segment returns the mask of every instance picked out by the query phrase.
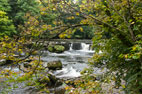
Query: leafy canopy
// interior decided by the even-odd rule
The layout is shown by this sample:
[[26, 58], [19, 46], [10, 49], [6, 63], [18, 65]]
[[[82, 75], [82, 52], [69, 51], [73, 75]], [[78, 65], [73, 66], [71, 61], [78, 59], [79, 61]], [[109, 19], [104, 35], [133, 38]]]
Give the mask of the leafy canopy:
[[5, 35], [10, 36], [12, 36], [12, 34], [16, 33], [15, 28], [11, 20], [10, 21], [7, 15], [6, 17], [6, 13], [4, 11], [0, 11], [0, 37], [7, 36]]

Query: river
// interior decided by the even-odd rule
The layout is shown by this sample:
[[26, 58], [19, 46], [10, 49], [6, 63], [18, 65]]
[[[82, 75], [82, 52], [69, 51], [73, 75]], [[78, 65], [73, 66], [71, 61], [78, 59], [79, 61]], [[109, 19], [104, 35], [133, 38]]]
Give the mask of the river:
[[81, 75], [80, 72], [82, 70], [86, 67], [87, 67], [87, 65], [88, 59], [92, 57], [94, 52], [95, 51], [91, 50], [90, 46], [92, 45], [90, 44], [82, 43], [78, 43], [78, 47], [74, 48], [76, 47], [72, 47], [74, 46], [74, 43], [71, 43], [69, 48], [70, 49], [64, 52], [59, 54], [60, 53], [51, 53], [47, 51], [43, 54], [42, 60], [46, 62], [59, 60], [61, 61], [63, 65], [63, 69], [58, 71], [57, 71], [56, 75], [58, 76], [56, 77], [77, 77]]
[[[63, 66], [62, 70], [58, 70], [54, 72], [54, 75], [56, 75], [56, 77], [61, 78], [72, 78], [81, 76], [80, 71], [81, 71], [85, 68], [88, 67], [87, 62], [88, 64], [88, 59], [92, 57], [94, 52], [91, 48], [91, 45], [93, 44], [83, 43], [84, 42], [80, 43], [76, 43], [72, 42], [71, 44], [70, 42], [69, 49], [65, 51], [62, 53], [51, 53], [47, 51], [44, 51], [43, 56], [42, 54], [41, 60], [47, 64], [47, 62], [51, 61], [55, 61], [60, 60], [62, 62]], [[17, 85], [19, 86], [19, 87], [15, 89], [8, 93], [9, 94], [36, 94], [36, 92], [30, 92], [26, 89], [28, 89], [31, 87], [25, 88], [23, 88], [23, 83]], [[98, 73], [102, 73], [101, 72], [100, 70], [96, 68], [97, 71], [94, 72]]]

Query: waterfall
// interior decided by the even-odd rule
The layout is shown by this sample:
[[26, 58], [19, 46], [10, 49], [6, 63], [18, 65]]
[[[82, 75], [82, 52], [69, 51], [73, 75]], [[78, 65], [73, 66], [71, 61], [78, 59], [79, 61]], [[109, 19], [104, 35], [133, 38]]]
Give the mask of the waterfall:
[[81, 43], [70, 43], [70, 48], [69, 49], [70, 51], [75, 50], [88, 51], [92, 50], [91, 49], [91, 44]]
[[72, 50], [73, 44], [74, 43], [70, 43], [70, 47], [69, 50], [72, 51], [73, 49]]
[[86, 51], [90, 50], [90, 44], [82, 43], [81, 42], [82, 50]]

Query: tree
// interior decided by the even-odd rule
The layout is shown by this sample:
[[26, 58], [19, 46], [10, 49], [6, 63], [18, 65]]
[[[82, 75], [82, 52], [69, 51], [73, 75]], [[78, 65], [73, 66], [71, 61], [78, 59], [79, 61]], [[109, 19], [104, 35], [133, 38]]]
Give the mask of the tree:
[[11, 10], [8, 12], [8, 16], [11, 17], [9, 18], [13, 20], [14, 24], [16, 27], [17, 29], [18, 25], [23, 25], [26, 20], [24, 17], [26, 14], [27, 13], [29, 13], [34, 16], [34, 15], [38, 15], [40, 11], [39, 9], [39, 5], [37, 1], [38, 0], [8, 0], [9, 6], [10, 4]]
[[16, 33], [14, 25], [13, 26], [11, 19], [10, 21], [7, 15], [6, 17], [6, 12], [2, 11], [0, 11], [0, 37], [7, 36], [5, 35], [10, 36], [11, 36]]
[[[141, 83], [142, 81], [140, 78], [142, 77], [141, 73], [142, 71], [140, 65], [141, 67], [141, 41], [140, 37], [142, 33], [141, 30], [141, 20], [142, 16], [138, 16], [142, 8], [142, 7], [138, 5], [142, 3], [141, 1], [133, 0], [113, 1], [115, 0], [103, 0], [103, 1], [96, 5], [96, 8], [99, 13], [97, 13], [98, 17], [94, 17], [93, 19], [98, 22], [101, 26], [101, 32], [96, 32], [96, 34], [94, 38], [94, 46], [96, 49], [96, 53], [94, 56], [94, 63], [97, 67], [101, 67], [103, 66], [107, 67], [110, 71], [110, 74], [114, 74], [111, 72], [115, 72], [116, 84], [117, 86], [121, 85], [121, 81], [122, 79], [126, 81], [126, 87], [125, 89], [126, 93], [130, 93], [128, 94], [135, 93], [140, 94], [142, 91], [141, 89], [142, 85]], [[103, 38], [103, 37], [106, 32], [112, 37], [107, 38]], [[99, 50], [101, 50], [103, 54], [98, 54]], [[138, 88], [133, 88], [133, 87], [137, 87]]]
[[0, 3], [0, 10], [3, 11], [7, 12], [10, 11], [11, 8], [8, 2], [8, 0], [1, 0]]
[[[140, 11], [142, 11], [142, 7], [138, 4], [142, 3], [140, 0], [125, 0], [121, 1], [117, 0], [95, 0], [95, 2], [91, 1], [90, 0], [91, 3], [85, 5], [94, 5], [95, 14], [96, 16], [84, 14], [84, 16], [88, 16], [96, 26], [99, 26], [98, 30], [96, 30], [95, 35], [93, 40], [94, 44], [95, 52], [94, 57], [91, 59], [95, 61], [90, 63], [92, 64], [92, 65], [103, 68], [105, 67], [109, 70], [110, 74], [108, 75], [116, 75], [114, 76], [116, 84], [116, 85], [120, 86], [121, 84], [121, 79], [125, 80], [126, 84], [125, 85], [125, 89], [126, 93], [131, 94], [135, 93], [140, 94], [142, 91], [141, 89], [142, 85], [141, 83], [142, 81], [140, 78], [142, 77], [141, 72], [142, 72], [141, 65], [141, 46], [141, 41], [140, 37], [142, 33], [141, 30], [141, 22], [142, 16], [140, 16]], [[101, 49], [102, 53], [98, 53]], [[84, 13], [85, 12], [79, 12], [83, 14]], [[136, 87], [138, 88], [133, 88]]]
[[[1, 45], [4, 50], [0, 52], [3, 57], [3, 53], [7, 53], [7, 56], [3, 58], [16, 60], [16, 64], [20, 66], [19, 62], [23, 62], [27, 59], [33, 59], [31, 55], [32, 52], [36, 50], [33, 49], [31, 50], [25, 47], [24, 48], [24, 43], [31, 43], [34, 45], [31, 47], [37, 49], [39, 44], [38, 40], [34, 44], [33, 42], [35, 37], [39, 38], [46, 33], [48, 34], [48, 39], [52, 38], [63, 33], [69, 32], [69, 34], [73, 30], [78, 29], [83, 30], [79, 27], [87, 26], [92, 27], [95, 32], [95, 35], [93, 39], [93, 45], [95, 52], [93, 57], [89, 62], [92, 69], [88, 69], [86, 72], [90, 74], [93, 72], [93, 67], [106, 68], [108, 69], [106, 74], [108, 74], [107, 77], [110, 77], [110, 81], [114, 80], [116, 87], [122, 86], [127, 94], [141, 94], [142, 92], [142, 88], [141, 90], [142, 84], [142, 56], [142, 18], [141, 14], [142, 10], [142, 5], [141, 7], [142, 1], [140, 0], [83, 0], [75, 3], [70, 0], [57, 0], [59, 1], [54, 0], [48, 1], [50, 6], [47, 6], [46, 0], [39, 0], [47, 10], [51, 10], [51, 15], [55, 13], [65, 16], [69, 15], [66, 20], [61, 17], [54, 18], [53, 22], [47, 24], [46, 21], [38, 21], [36, 17], [27, 16], [29, 19], [25, 24], [25, 25], [20, 27], [20, 30], [22, 30], [20, 38], [10, 42], [17, 43], [14, 45], [8, 41], [7, 42], [7, 37], [5, 38], [6, 42], [2, 39]], [[41, 64], [40, 60], [40, 55], [37, 61], [34, 57], [33, 66], [31, 70], [24, 74], [25, 78], [32, 76], [38, 72], [45, 69], [39, 65]], [[90, 81], [94, 81], [89, 79], [89, 75], [85, 75], [85, 79], [88, 79], [84, 83], [78, 84], [79, 88], [91, 90], [86, 87], [87, 86], [91, 85], [92, 87], [97, 83], [90, 84]], [[19, 51], [20, 53], [24, 52], [25, 48], [27, 52], [25, 58], [18, 58], [18, 61], [13, 55], [14, 51]], [[125, 81], [125, 85], [121, 85], [121, 81]], [[74, 21], [74, 18], [78, 18], [78, 21]], [[47, 13], [44, 10], [43, 13]], [[93, 90], [90, 86], [89, 88]], [[94, 93], [98, 92], [92, 91]], [[20, 23], [16, 23], [17, 25]], [[65, 15], [62, 14], [65, 13]], [[9, 49], [6, 48], [9, 47]], [[4, 72], [7, 73], [7, 71]], [[22, 48], [21, 46], [22, 43]]]
[[[141, 25], [142, 27], [141, 21], [142, 17], [140, 13], [142, 10], [142, 5], [141, 7], [142, 1], [140, 0], [122, 0], [124, 1], [118, 0], [82, 0], [81, 5], [79, 1], [79, 3], [73, 3], [69, 1], [63, 0], [64, 1], [60, 1], [60, 6], [56, 6], [61, 10], [67, 13], [73, 17], [71, 18], [77, 17], [75, 16], [83, 18], [80, 23], [75, 23], [75, 22], [71, 24], [70, 23], [65, 26], [65, 28], [68, 27], [67, 29], [72, 28], [77, 28], [81, 26], [93, 26], [95, 29], [95, 35], [93, 39], [95, 51], [94, 57], [91, 60], [95, 62], [90, 62], [93, 66], [102, 68], [106, 67], [109, 71], [109, 75], [113, 76], [115, 80], [116, 84], [116, 86], [121, 86], [121, 80], [125, 80], [125, 92], [131, 94], [135, 93], [140, 94], [142, 93], [142, 88], [141, 90], [142, 84], [142, 74], [141, 76], [142, 71], [141, 67], [142, 59], [141, 61], [142, 52], [141, 47], [142, 49], [141, 42], [142, 30]], [[102, 53], [98, 53], [101, 49]], [[136, 87], [138, 88], [133, 88]]]

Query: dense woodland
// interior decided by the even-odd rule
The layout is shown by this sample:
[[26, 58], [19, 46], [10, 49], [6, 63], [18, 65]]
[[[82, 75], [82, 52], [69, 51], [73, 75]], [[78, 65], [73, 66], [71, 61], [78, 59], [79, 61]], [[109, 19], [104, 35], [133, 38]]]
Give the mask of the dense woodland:
[[[28, 85], [33, 85], [38, 88], [39, 92], [49, 92], [45, 84], [41, 84], [36, 81], [33, 81], [33, 77], [40, 77], [44, 75], [38, 74], [45, 71], [45, 69], [42, 65], [42, 61], [40, 59], [42, 52], [40, 51], [44, 48], [39, 41], [40, 39], [44, 39], [48, 40], [53, 39], [92, 39], [93, 43], [93, 47], [95, 51], [93, 57], [90, 59], [88, 65], [91, 67], [85, 69], [81, 72], [83, 81], [79, 81], [75, 83], [76, 85], [74, 88], [73, 93], [69, 91], [74, 87], [68, 86], [66, 88], [67, 94], [83, 94], [84, 90], [86, 93], [84, 94], [107, 94], [102, 89], [102, 84], [114, 82], [114, 86], [110, 87], [110, 89], [117, 88], [121, 87], [123, 91], [127, 94], [142, 94], [142, 0], [0, 0], [0, 57], [1, 61], [0, 64], [2, 67], [3, 63], [2, 60], [5, 60], [6, 64], [11, 67], [10, 69], [4, 69], [0, 67], [0, 79], [6, 78], [10, 80], [4, 82], [5, 84], [8, 82], [14, 82], [27, 81], [32, 82]], [[101, 75], [101, 81], [96, 81], [92, 78], [94, 66], [102, 69], [107, 68], [107, 72]], [[21, 68], [20, 65], [27, 60], [32, 60], [31, 64], [31, 68], [27, 70]], [[12, 71], [13, 66], [20, 68], [20, 72], [16, 72]], [[32, 55], [38, 51], [38, 56]], [[17, 75], [22, 72], [24, 74], [21, 76]], [[24, 51], [25, 55], [21, 55]], [[24, 45], [31, 45], [29, 47]], [[47, 80], [49, 78], [44, 78]], [[44, 41], [41, 42], [44, 44]]]

